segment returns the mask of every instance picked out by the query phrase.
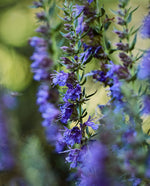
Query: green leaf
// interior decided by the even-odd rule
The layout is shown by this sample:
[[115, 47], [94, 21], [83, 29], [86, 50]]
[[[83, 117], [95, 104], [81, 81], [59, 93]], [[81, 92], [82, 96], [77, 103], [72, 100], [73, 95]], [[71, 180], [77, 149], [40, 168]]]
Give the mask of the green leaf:
[[136, 80], [137, 76], [137, 73], [136, 73], [128, 80], [127, 81], [127, 82], [131, 82]]
[[137, 56], [135, 60], [137, 61], [143, 57], [144, 53], [139, 56]]
[[111, 45], [110, 40], [109, 42], [105, 36], [105, 44], [108, 51], [111, 47]]
[[92, 135], [91, 134], [91, 138], [96, 136], [100, 133], [96, 133]]
[[86, 112], [80, 117], [83, 118], [87, 116], [87, 112]]
[[77, 28], [78, 24], [78, 19], [76, 19], [75, 18], [74, 23], [75, 28]]
[[133, 33], [132, 32], [134, 28], [134, 26], [132, 26], [129, 31], [129, 33]]
[[97, 93], [97, 89], [95, 92], [87, 96], [86, 97], [86, 98], [90, 98], [91, 97]]
[[104, 25], [104, 29], [105, 31], [108, 30], [108, 29], [111, 24], [110, 20], [108, 23], [107, 21]]
[[137, 39], [137, 34], [135, 34], [134, 38], [131, 45], [129, 49], [130, 51], [134, 49]]
[[30, 5], [32, 6], [29, 6], [29, 8], [38, 8], [34, 5]]
[[129, 1], [129, 0], [123, 0], [125, 1], [121, 2], [122, 4], [122, 8], [126, 8], [124, 7], [127, 6], [127, 5]]
[[66, 21], [65, 19], [58, 15], [57, 15], [61, 20]]
[[82, 111], [82, 115], [86, 112], [86, 108]]
[[64, 38], [66, 34], [60, 31], [59, 33], [60, 33]]
[[104, 8], [101, 8], [100, 13], [101, 13], [100, 16], [102, 17], [105, 13], [105, 12]]
[[137, 7], [130, 12], [127, 18], [127, 23], [130, 23], [132, 19], [132, 15], [139, 7], [140, 6]]
[[148, 87], [146, 87], [142, 93], [141, 96], [143, 96], [147, 93]]
[[51, 7], [50, 7], [48, 12], [50, 17], [51, 16], [54, 14], [56, 5], [55, 3], [55, 1]]
[[85, 84], [87, 80], [87, 79], [86, 77], [82, 83], [80, 83], [81, 86]]
[[90, 31], [90, 27], [88, 30], [88, 31], [83, 34], [80, 38], [81, 40], [84, 36], [88, 35], [86, 34]]
[[90, 135], [89, 128], [87, 126], [86, 128], [86, 133], [89, 137]]
[[80, 77], [79, 81], [82, 81], [84, 76], [84, 71], [83, 71], [81, 76], [78, 77]]
[[84, 65], [90, 62], [93, 56], [91, 55], [93, 54], [90, 54], [87, 60], [83, 63]]
[[57, 9], [58, 7], [59, 9], [64, 11], [64, 8], [62, 8], [57, 5], [56, 4]]
[[138, 32], [141, 27], [140, 25], [139, 27], [132, 32], [131, 31], [131, 35], [133, 35]]
[[78, 42], [78, 49], [80, 50], [82, 46], [82, 43], [80, 39]]
[[111, 54], [115, 52], [116, 51], [118, 50], [116, 49], [110, 49], [109, 52], [109, 54]]
[[75, 19], [78, 19], [78, 16], [79, 18], [82, 13], [83, 11], [82, 9], [81, 13], [76, 16]]
[[142, 86], [141, 84], [138, 91], [139, 96], [141, 94]]
[[59, 31], [62, 25], [61, 21], [60, 23], [59, 23], [54, 27], [52, 29], [54, 32]]
[[115, 11], [111, 9], [109, 10], [116, 15], [120, 15], [118, 13], [118, 11]]
[[83, 89], [83, 98], [85, 95], [85, 86]]

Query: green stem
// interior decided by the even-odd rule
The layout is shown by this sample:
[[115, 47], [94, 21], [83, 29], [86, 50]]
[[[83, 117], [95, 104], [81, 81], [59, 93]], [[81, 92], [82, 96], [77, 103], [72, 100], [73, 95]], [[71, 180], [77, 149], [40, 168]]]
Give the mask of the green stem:
[[[127, 41], [129, 47], [130, 45], [130, 38], [129, 34], [127, 34]], [[128, 23], [126, 23], [125, 28], [128, 33], [128, 24]], [[129, 52], [126, 53], [129, 53], [130, 57], [132, 57], [132, 51], [130, 49]]]

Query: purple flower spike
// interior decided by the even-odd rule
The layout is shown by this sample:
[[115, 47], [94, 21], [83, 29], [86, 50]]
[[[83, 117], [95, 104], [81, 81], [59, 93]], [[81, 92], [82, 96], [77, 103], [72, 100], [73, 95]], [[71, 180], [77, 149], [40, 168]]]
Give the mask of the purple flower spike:
[[37, 104], [40, 104], [38, 105], [46, 103], [49, 96], [49, 86], [45, 84], [46, 85], [41, 85], [39, 88], [39, 90], [37, 94]]
[[45, 127], [45, 132], [47, 140], [49, 143], [55, 146], [55, 151], [57, 152], [61, 152], [64, 148], [66, 145], [63, 139], [63, 137], [60, 131], [59, 132], [59, 128], [56, 124], [55, 122], [55, 125], [50, 125]]
[[62, 71], [59, 72], [61, 73], [57, 72], [58, 73], [54, 76], [53, 81], [54, 85], [65, 86], [66, 84], [66, 82], [68, 78], [68, 73], [66, 73]]
[[45, 46], [46, 43], [45, 40], [39, 37], [33, 37], [29, 40], [29, 44], [33, 47]]
[[70, 168], [74, 168], [77, 167], [78, 159], [79, 159], [80, 151], [79, 149], [71, 149], [71, 150], [68, 155], [68, 157], [66, 157], [66, 162], [71, 163], [70, 166]]
[[87, 0], [90, 5], [93, 1], [94, 0]]
[[119, 82], [117, 78], [114, 78], [114, 82], [113, 86], [110, 87], [111, 95], [112, 97], [118, 100], [121, 100], [123, 96], [121, 92], [121, 82]]
[[47, 126], [51, 124], [52, 124], [53, 120], [59, 115], [59, 110], [54, 107], [53, 104], [47, 103], [42, 105], [41, 105], [39, 109], [39, 110], [42, 114], [42, 117], [45, 119], [42, 124], [43, 126]]
[[84, 10], [84, 6], [81, 6], [77, 4], [74, 6], [73, 12], [74, 11], [76, 16], [80, 15], [83, 10]]
[[86, 74], [86, 76], [93, 76], [93, 80], [94, 79], [101, 82], [106, 82], [107, 80], [106, 74], [102, 71], [100, 70], [94, 70]]
[[93, 142], [95, 143], [90, 144], [88, 149], [84, 155], [83, 163], [80, 171], [81, 173], [81, 177], [80, 181], [79, 186], [108, 186], [112, 185], [106, 172], [106, 161], [108, 154], [106, 147], [98, 142]]
[[34, 80], [38, 81], [48, 79], [49, 74], [46, 69], [38, 69], [34, 70], [32, 70], [34, 73], [34, 77], [33, 75]]
[[83, 16], [82, 16], [78, 18], [78, 26], [76, 28], [76, 33], [79, 34], [83, 33], [84, 29]]
[[145, 114], [150, 114], [150, 95], [145, 95], [143, 98], [143, 102], [144, 106], [143, 104], [143, 108], [142, 112]]
[[78, 83], [75, 88], [73, 86], [69, 86], [69, 88], [66, 93], [64, 99], [64, 101], [66, 101], [70, 99], [70, 100], [75, 101], [77, 98], [79, 100], [80, 99], [81, 91], [81, 87]]
[[143, 22], [143, 26], [141, 30], [141, 35], [142, 33], [143, 38], [150, 38], [150, 14], [148, 14], [145, 18]]
[[139, 67], [138, 78], [141, 79], [150, 79], [150, 51], [149, 49], [145, 55], [144, 55], [140, 65]]
[[61, 118], [61, 122], [63, 123], [67, 123], [68, 119], [71, 117], [73, 110], [73, 104], [72, 104], [68, 102], [66, 103], [60, 107], [62, 116]]
[[100, 125], [98, 125], [93, 122], [92, 121], [91, 116], [89, 116], [88, 120], [83, 124], [90, 127], [94, 130], [97, 130], [99, 126]]
[[69, 129], [65, 127], [65, 131], [63, 135], [64, 137], [64, 139], [67, 145], [70, 145], [72, 147], [75, 143], [80, 144], [82, 137], [81, 131], [78, 127], [74, 127], [71, 129]]

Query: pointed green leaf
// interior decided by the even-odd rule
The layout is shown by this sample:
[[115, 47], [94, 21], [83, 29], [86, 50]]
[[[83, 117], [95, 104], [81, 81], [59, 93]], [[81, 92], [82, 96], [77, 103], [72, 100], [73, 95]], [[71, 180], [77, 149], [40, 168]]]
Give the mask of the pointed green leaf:
[[102, 17], [105, 13], [105, 12], [104, 8], [101, 8], [100, 12], [101, 12], [100, 16]]
[[133, 35], [138, 32], [141, 27], [142, 26], [140, 26], [129, 34]]
[[88, 30], [88, 31], [83, 34], [80, 38], [81, 40], [84, 36], [88, 35], [86, 34], [90, 31], [90, 27]]
[[80, 75], [80, 80], [78, 81], [82, 81], [84, 76], [84, 72], [83, 70], [81, 77]]
[[81, 86], [85, 84], [87, 80], [87, 79], [86, 77], [82, 83], [80, 83]]
[[89, 128], [87, 126], [86, 128], [86, 133], [89, 137], [90, 135]]
[[61, 20], [65, 21], [65, 19], [58, 15], [57, 15]]
[[141, 84], [138, 91], [139, 96], [141, 94], [142, 86]]
[[110, 9], [110, 11], [116, 15], [118, 15], [118, 11], [117, 11]]
[[118, 50], [116, 49], [110, 49], [109, 52], [109, 54], [111, 54], [115, 52], [116, 51]]
[[66, 34], [60, 31], [59, 33], [60, 33], [64, 38]]
[[86, 110], [85, 108], [82, 112], [82, 116], [86, 111]]
[[107, 21], [104, 25], [105, 32], [107, 29], [108, 31], [108, 29], [111, 24], [110, 20], [108, 23]]
[[85, 95], [85, 86], [83, 89], [83, 98]]
[[129, 51], [130, 49], [130, 51], [134, 49], [137, 39], [137, 34], [135, 34], [134, 38], [131, 45]]
[[86, 98], [90, 98], [91, 97], [97, 93], [97, 89], [95, 92], [87, 96], [86, 97]]
[[64, 10], [64, 8], [62, 8], [57, 5], [55, 6], [61, 10]]
[[55, 1], [51, 7], [50, 7], [48, 12], [50, 17], [51, 16], [54, 14], [56, 5], [55, 3]]
[[87, 116], [87, 112], [86, 112], [80, 117], [83, 118], [86, 116]]
[[127, 23], [130, 23], [132, 19], [132, 15], [139, 7], [140, 6], [137, 7], [130, 12], [127, 18]]
[[105, 44], [108, 51], [111, 47], [111, 45], [110, 40], [109, 42], [105, 36]]
[[90, 54], [87, 60], [83, 63], [84, 65], [90, 62], [93, 56], [91, 55], [93, 54]]

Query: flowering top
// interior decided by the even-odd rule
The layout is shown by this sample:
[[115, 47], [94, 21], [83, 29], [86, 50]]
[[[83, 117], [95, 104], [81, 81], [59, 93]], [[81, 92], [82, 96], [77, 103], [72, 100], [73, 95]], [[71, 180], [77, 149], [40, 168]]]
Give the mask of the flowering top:
[[65, 86], [68, 78], [68, 73], [62, 72], [64, 71], [59, 71], [61, 72], [55, 72], [58, 73], [54, 75], [53, 81], [54, 85], [58, 85], [57, 84], [60, 86]]
[[143, 97], [143, 104], [142, 113], [145, 114], [150, 114], [150, 95], [146, 95], [144, 96]]
[[89, 2], [87, 3], [92, 3], [94, 1], [92, 0], [86, 0]]
[[145, 38], [150, 38], [150, 12], [145, 18], [143, 22], [143, 25], [141, 29], [141, 33], [144, 39]]
[[146, 79], [150, 80], [150, 50], [148, 50], [145, 54], [142, 59], [139, 67], [138, 78], [141, 79]]
[[108, 186], [113, 185], [111, 181], [110, 183], [110, 179], [106, 172], [106, 161], [108, 154], [107, 150], [105, 146], [98, 142], [93, 142], [93, 143], [89, 145], [89, 149], [84, 153], [84, 158], [82, 166], [80, 171], [81, 173], [81, 178], [79, 184], [79, 186], [83, 186], [84, 185], [88, 186], [95, 185], [95, 186], [100, 185], [106, 185]]
[[52, 64], [52, 60], [49, 58], [48, 49], [48, 43], [45, 39], [38, 37], [34, 37], [30, 39], [29, 42], [32, 47], [34, 47], [34, 53], [31, 57], [31, 60], [35, 61], [31, 64], [32, 71], [34, 72], [34, 79], [37, 81], [48, 79], [49, 79], [49, 69]]
[[81, 142], [82, 136], [81, 131], [78, 127], [74, 127], [71, 129], [66, 128], [66, 129], [63, 135], [64, 135], [64, 140], [66, 144], [71, 146], [71, 147], [76, 143], [80, 144]]

